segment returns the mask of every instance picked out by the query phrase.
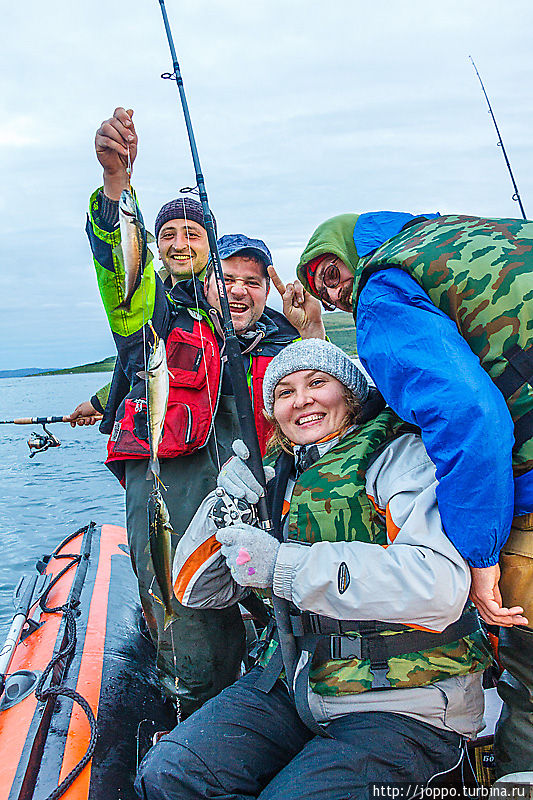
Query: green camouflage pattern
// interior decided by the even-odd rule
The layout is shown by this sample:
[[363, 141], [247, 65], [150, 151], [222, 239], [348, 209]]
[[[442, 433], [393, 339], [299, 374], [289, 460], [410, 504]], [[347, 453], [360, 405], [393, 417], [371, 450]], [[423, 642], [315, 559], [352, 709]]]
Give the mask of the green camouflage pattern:
[[313, 544], [318, 541], [362, 541], [383, 545], [387, 543], [385, 521], [372, 504], [365, 491], [365, 475], [371, 459], [381, 447], [394, 438], [405, 424], [388, 407], [376, 417], [345, 437], [300, 476], [294, 488], [289, 510], [289, 539]]
[[[357, 297], [370, 273], [390, 267], [401, 268], [415, 279], [427, 293], [434, 304], [452, 319], [487, 373], [494, 379], [501, 374], [507, 364], [504, 354], [515, 344], [526, 350], [533, 342], [533, 222], [510, 219], [490, 219], [458, 215], [447, 215], [415, 225], [398, 234], [369, 256], [360, 259], [355, 269], [354, 296], [354, 317], [357, 310]], [[526, 383], [506, 401], [515, 423], [533, 408], [533, 387]], [[533, 436], [512, 453], [515, 474], [526, 472], [533, 468]]]
[[[454, 676], [459, 676], [484, 670], [490, 665], [492, 658], [484, 633], [480, 630], [453, 643], [429, 650], [412, 653], [388, 659], [389, 669], [387, 676], [391, 688], [413, 688], [427, 685]], [[323, 696], [331, 696], [360, 693], [371, 689], [372, 677], [369, 660], [331, 660], [321, 665], [313, 666], [310, 672], [310, 684], [314, 692]]]
[[[387, 546], [386, 526], [384, 514], [379, 513], [366, 494], [365, 476], [369, 465], [382, 447], [402, 433], [405, 424], [388, 407], [375, 418], [344, 438], [299, 477], [292, 495], [289, 516], [289, 539], [310, 544], [320, 541], [359, 541]], [[463, 675], [483, 670], [491, 663], [491, 656], [485, 636], [480, 629], [471, 635], [440, 647], [390, 658], [387, 676], [392, 688], [409, 688], [427, 685], [452, 676]], [[359, 693], [372, 689], [372, 676], [369, 660], [349, 659], [337, 659], [319, 663], [315, 657], [310, 674], [310, 684], [313, 691], [324, 696]], [[275, 649], [276, 642], [271, 642], [259, 663], [265, 666]], [[383, 631], [380, 636], [398, 635], [396, 631]]]

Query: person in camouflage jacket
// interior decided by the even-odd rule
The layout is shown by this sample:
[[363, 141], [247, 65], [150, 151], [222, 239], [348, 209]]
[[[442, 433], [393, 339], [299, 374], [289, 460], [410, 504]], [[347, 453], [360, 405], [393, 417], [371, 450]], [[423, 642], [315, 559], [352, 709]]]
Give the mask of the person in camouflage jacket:
[[533, 769], [533, 459], [533, 222], [511, 219], [490, 219], [461, 215], [414, 215], [395, 212], [338, 215], [318, 226], [301, 256], [297, 272], [305, 287], [328, 307], [354, 312], [359, 357], [385, 399], [401, 418], [418, 425], [429, 455], [436, 466], [438, 503], [446, 533], [472, 568], [472, 598], [486, 622], [502, 626], [498, 656], [505, 669], [498, 689], [507, 706], [496, 733], [497, 775]]
[[[266, 411], [274, 414], [279, 447], [265, 461], [268, 484], [267, 497], [277, 538], [246, 523], [218, 529], [210, 513], [219, 496], [212, 492], [200, 507], [175, 552], [174, 590], [181, 603], [194, 608], [225, 608], [242, 599], [250, 589], [270, 589], [277, 599], [291, 604], [293, 653], [274, 624], [268, 628], [258, 666], [164, 738], [142, 763], [135, 786], [140, 797], [152, 800], [246, 797], [267, 797], [271, 800], [367, 798], [370, 782], [425, 781], [461, 761], [463, 737], [473, 737], [482, 725], [483, 705], [481, 675], [491, 658], [475, 612], [467, 603], [470, 580], [468, 566], [442, 530], [435, 494], [435, 470], [420, 439], [387, 407], [368, 412], [366, 380], [349, 358], [330, 342], [310, 339], [287, 346], [268, 366], [262, 386]], [[236, 455], [222, 468], [218, 484], [232, 498], [255, 502], [262, 490], [246, 466], [246, 450], [242, 442], [234, 444]], [[285, 680], [278, 679], [284, 665]]]

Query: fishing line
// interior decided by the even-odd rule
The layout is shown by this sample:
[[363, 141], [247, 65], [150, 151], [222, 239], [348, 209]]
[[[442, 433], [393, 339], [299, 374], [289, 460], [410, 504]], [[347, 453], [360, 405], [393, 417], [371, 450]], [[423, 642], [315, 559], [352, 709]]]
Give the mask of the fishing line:
[[174, 665], [174, 682], [176, 693], [174, 699], [176, 706], [176, 715], [178, 725], [181, 721], [181, 707], [179, 697], [177, 694], [179, 683], [179, 677], [177, 673], [177, 663], [172, 622], [170, 625], [170, 629], [172, 652], [173, 659]]
[[[246, 444], [250, 453], [248, 464], [253, 474], [264, 488], [266, 483], [255, 419], [242, 357], [242, 351], [236, 335], [231, 315], [215, 232], [206, 189], [183, 82], [164, 1], [159, 0], [167, 40], [171, 54], [173, 71], [168, 73], [163, 73], [161, 77], [175, 81], [179, 95], [195, 172], [196, 183], [203, 212], [205, 229], [207, 233], [216, 283], [220, 299], [221, 315], [223, 322], [226, 354], [234, 391], [234, 396], [242, 438]], [[259, 522], [260, 526], [269, 532], [272, 527], [264, 494], [257, 503]]]
[[526, 214], [523, 206], [519, 192], [509, 159], [506, 152], [503, 141], [490, 101], [482, 80], [471, 54], [469, 57], [478, 78], [488, 106], [489, 111], [498, 137], [497, 145], [501, 147], [504, 158], [510, 177], [514, 189], [514, 193], [512, 196], [512, 200], [518, 203], [523, 219], [527, 220]]
[[211, 416], [212, 432], [215, 448], [215, 453], [219, 473], [221, 469], [221, 463], [215, 423], [215, 415], [207, 367], [207, 363], [204, 340], [201, 321], [202, 316], [200, 311], [198, 295], [195, 275], [192, 264], [192, 257], [187, 216], [186, 211], [185, 201], [183, 201], [184, 218], [186, 225], [186, 229], [187, 243], [191, 265], [191, 273], [196, 305], [196, 309], [200, 319], [198, 320], [204, 368], [206, 375], [206, 381], [209, 405]]
[[[148, 441], [150, 452], [152, 452], [152, 441], [150, 425], [150, 413], [149, 404], [147, 356], [146, 319], [145, 313], [147, 298], [145, 280], [144, 282], [145, 261], [141, 254], [140, 272], [142, 316], [143, 361], [145, 376], [146, 410], [147, 422]], [[130, 148], [129, 144], [127, 145], [128, 153], [128, 165], [127, 167], [128, 177], [130, 181], [132, 166]], [[156, 477], [153, 474], [153, 488], [157, 488]], [[160, 481], [162, 487], [166, 490], [164, 484]], [[148, 249], [146, 245], [146, 253]]]
[[132, 191], [131, 190], [131, 184], [132, 166], [132, 162], [131, 158], [130, 147], [128, 143], [127, 150], [127, 162], [126, 171], [128, 178], [128, 190]]
[[[177, 671], [177, 664], [176, 651], [173, 632], [173, 622], [171, 622], [169, 626], [171, 641], [172, 656], [174, 669], [174, 685], [177, 691], [179, 683], [179, 677]], [[157, 584], [155, 574], [151, 582], [148, 592], [151, 597], [164, 608], [164, 603], [153, 591], [154, 582]], [[178, 724], [181, 720], [181, 710], [178, 696], [176, 695], [174, 699], [176, 703], [176, 711]], [[158, 642], [156, 655], [159, 655], [159, 642]]]

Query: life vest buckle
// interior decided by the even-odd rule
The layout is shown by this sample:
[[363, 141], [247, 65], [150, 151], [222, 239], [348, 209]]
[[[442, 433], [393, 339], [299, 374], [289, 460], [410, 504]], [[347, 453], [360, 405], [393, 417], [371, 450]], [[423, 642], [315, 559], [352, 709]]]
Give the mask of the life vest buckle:
[[334, 635], [329, 636], [330, 642], [330, 657], [335, 660], [346, 660], [355, 658], [361, 661], [362, 655], [362, 640], [360, 636], [338, 635]]
[[387, 662], [382, 663], [370, 663], [370, 669], [372, 676], [372, 682], [371, 686], [372, 690], [381, 689], [391, 689], [391, 684], [387, 676], [389, 666]]

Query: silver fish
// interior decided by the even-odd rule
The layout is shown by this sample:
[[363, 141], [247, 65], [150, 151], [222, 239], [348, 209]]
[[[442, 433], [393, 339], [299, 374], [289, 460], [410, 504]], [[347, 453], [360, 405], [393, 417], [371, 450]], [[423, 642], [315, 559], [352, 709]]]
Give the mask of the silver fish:
[[150, 322], [147, 323], [153, 334], [155, 340], [151, 346], [146, 373], [139, 373], [141, 377], [145, 377], [146, 381], [147, 411], [147, 416], [150, 450], [150, 457], [147, 475], [147, 480], [153, 476], [158, 479], [160, 471], [159, 462], [157, 457], [159, 444], [162, 438], [163, 428], [167, 407], [169, 392], [169, 372], [167, 367], [165, 342], [158, 336]]
[[169, 513], [160, 491], [156, 486], [150, 493], [148, 503], [149, 539], [151, 557], [154, 569], [155, 577], [160, 590], [165, 611], [164, 622], [164, 630], [178, 616], [172, 608], [173, 593], [172, 580], [172, 542], [171, 538], [174, 532], [171, 526]]
[[130, 190], [124, 188], [119, 201], [119, 222], [121, 237], [121, 245], [125, 274], [124, 298], [117, 307], [129, 310], [132, 297], [138, 285], [138, 279], [140, 271], [146, 260], [147, 248], [147, 237], [141, 212]]

